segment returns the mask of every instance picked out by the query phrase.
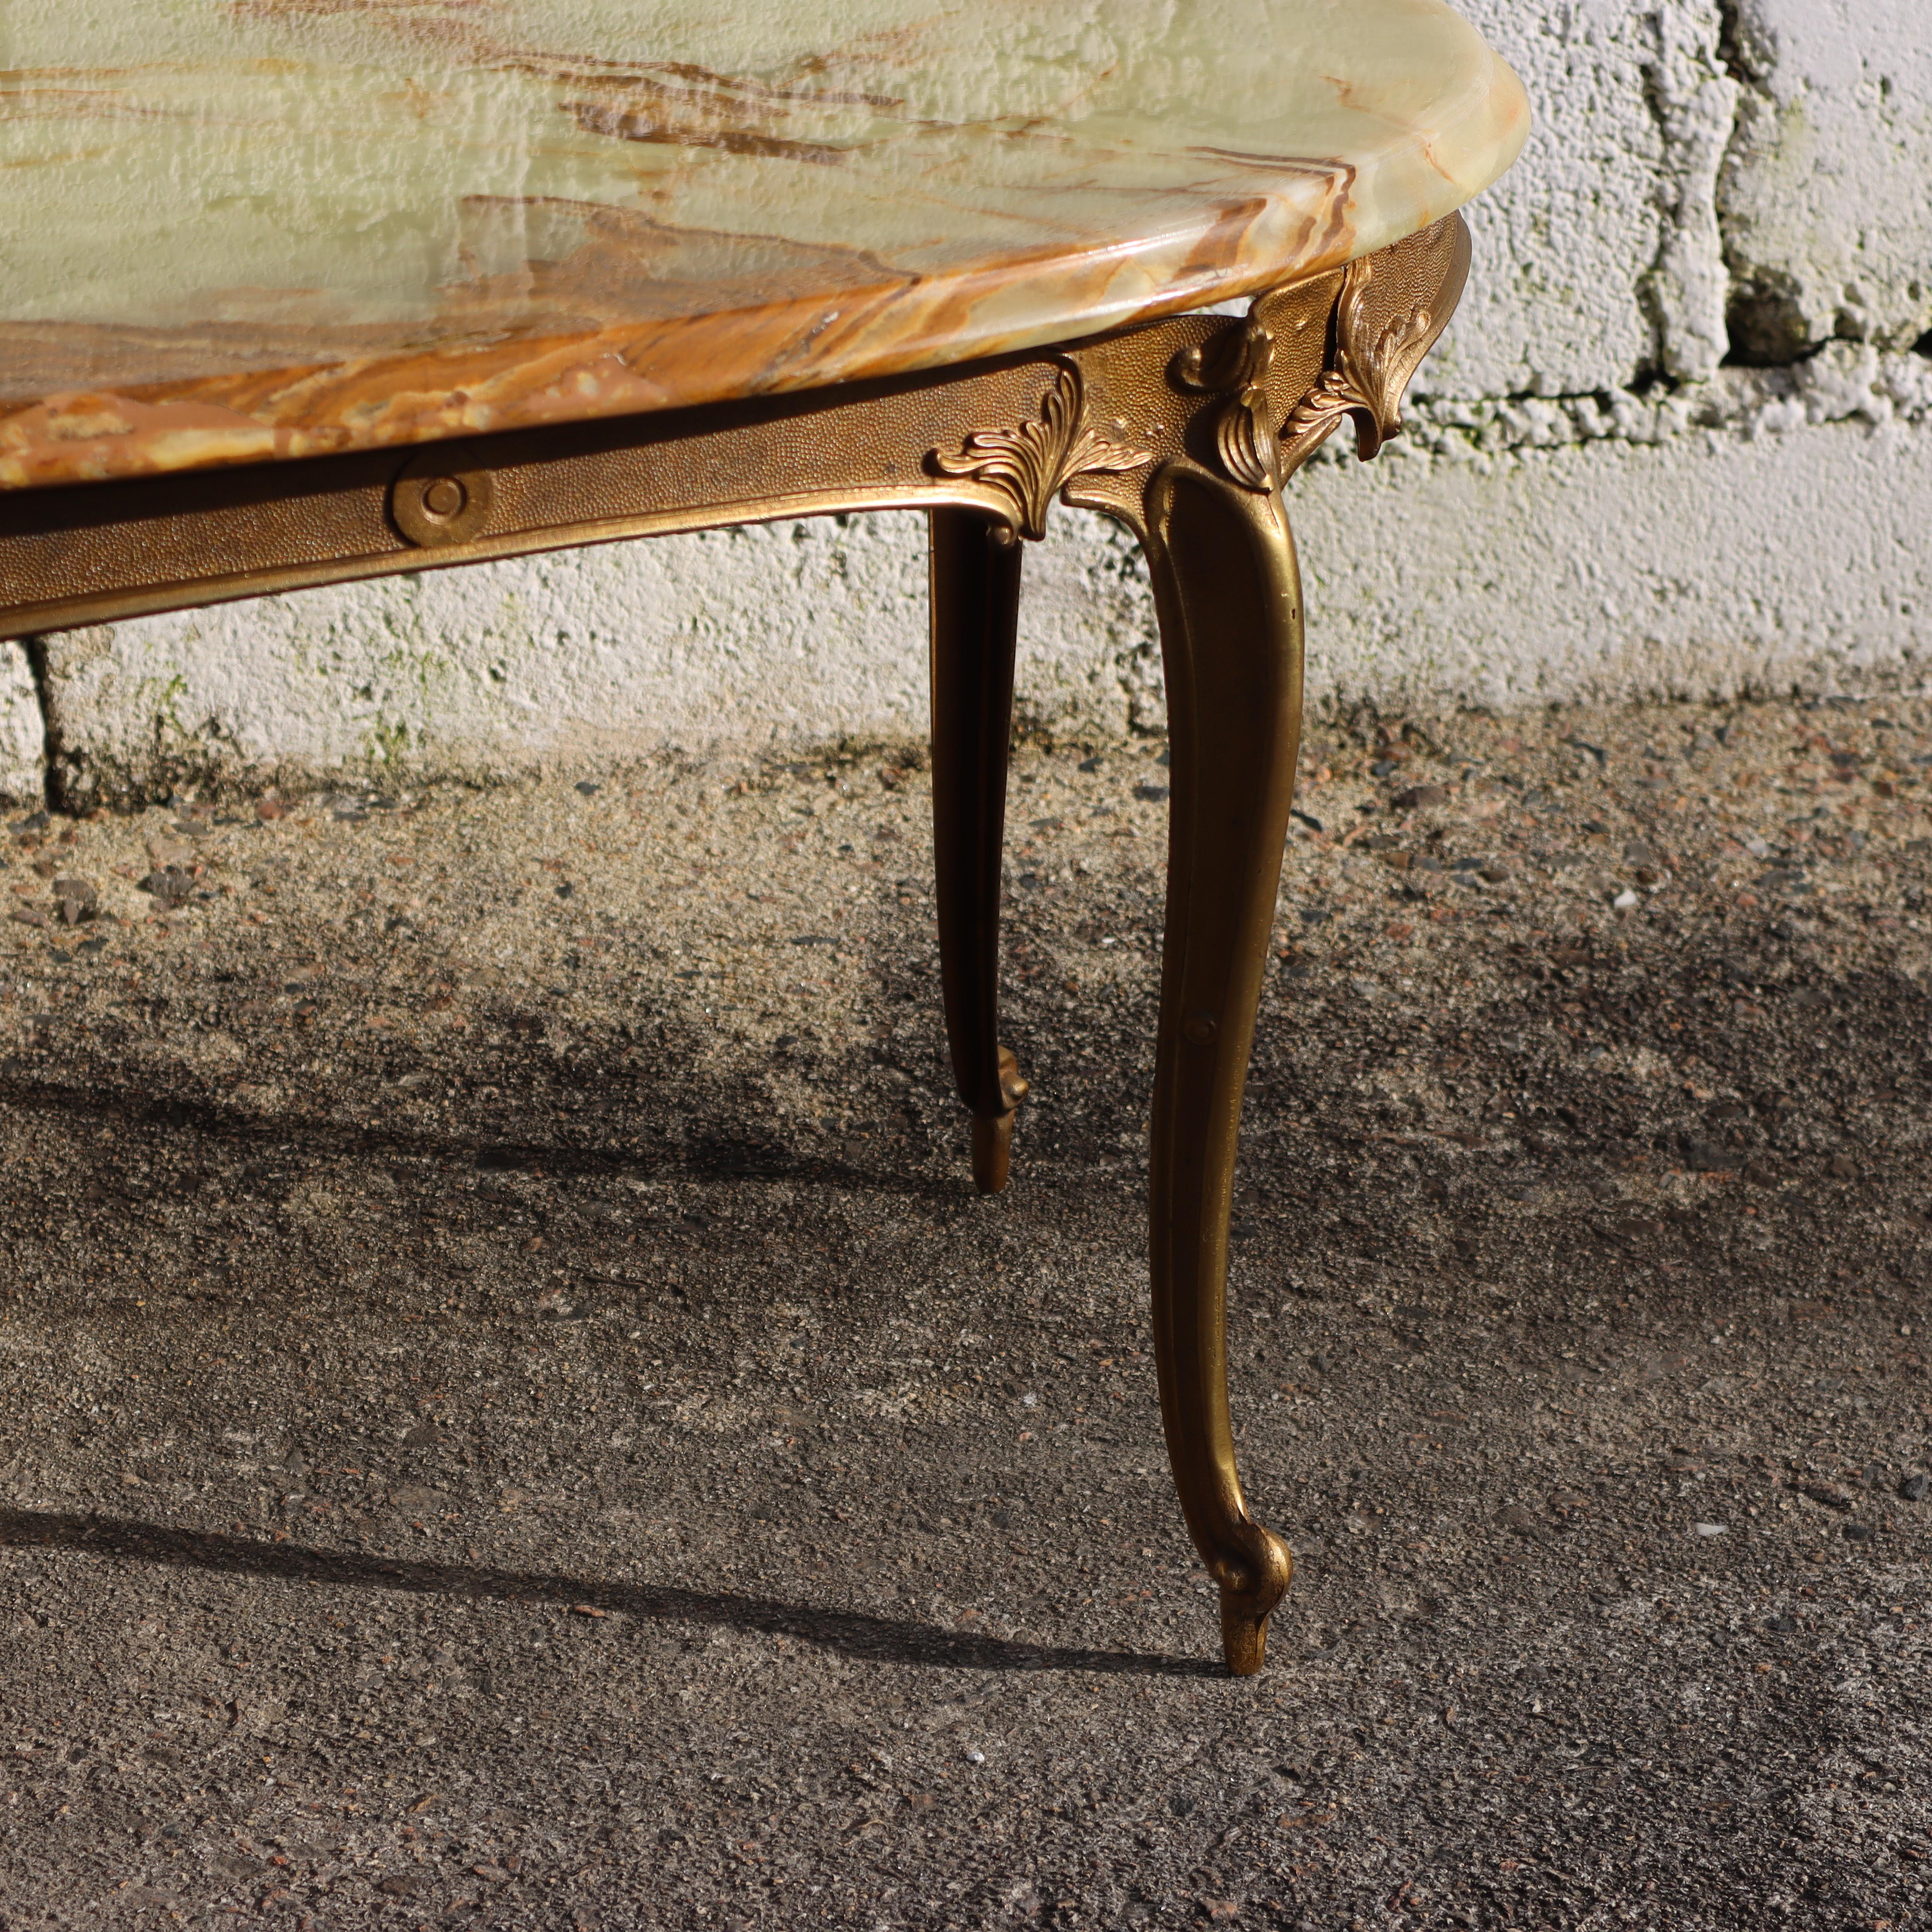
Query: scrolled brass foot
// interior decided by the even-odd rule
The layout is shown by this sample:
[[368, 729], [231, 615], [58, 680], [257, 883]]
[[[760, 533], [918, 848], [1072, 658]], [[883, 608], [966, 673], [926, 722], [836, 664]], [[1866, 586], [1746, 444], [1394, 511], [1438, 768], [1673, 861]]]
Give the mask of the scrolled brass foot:
[[1246, 1525], [1250, 1547], [1242, 1556], [1216, 1567], [1220, 1586], [1220, 1607], [1224, 1658], [1230, 1675], [1239, 1676], [1256, 1675], [1264, 1666], [1269, 1618], [1289, 1588], [1294, 1568], [1292, 1553], [1280, 1538], [1259, 1525]]
[[1017, 1108], [1030, 1094], [1030, 1083], [1020, 1074], [1017, 1058], [1012, 1050], [1003, 1046], [998, 1048], [998, 1060], [999, 1084], [1010, 1111]]
[[1011, 1049], [1001, 1046], [998, 1052], [998, 1081], [1001, 1094], [1007, 1103], [1005, 1112], [995, 1116], [974, 1118], [972, 1127], [971, 1164], [976, 1189], [984, 1195], [1003, 1191], [1009, 1178], [1014, 1112], [1030, 1092], [1030, 1084], [1019, 1073], [1016, 1057]]

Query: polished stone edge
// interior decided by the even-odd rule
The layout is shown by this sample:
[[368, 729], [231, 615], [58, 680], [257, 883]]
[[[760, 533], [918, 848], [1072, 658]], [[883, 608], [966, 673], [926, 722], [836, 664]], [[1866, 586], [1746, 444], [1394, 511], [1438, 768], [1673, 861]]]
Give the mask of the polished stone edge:
[[[1494, 56], [1427, 137], [1417, 134], [1415, 177], [1430, 187], [1400, 214], [1372, 206], [1328, 224], [1292, 262], [1240, 252], [1146, 300], [1094, 294], [1098, 274], [1117, 289], [1136, 255], [1168, 258], [1211, 239], [1207, 230], [1137, 238], [1128, 248], [1042, 265], [999, 264], [908, 288], [898, 283], [862, 299], [814, 298], [748, 310], [501, 340], [458, 351], [388, 350], [298, 366], [113, 390], [55, 392], [0, 414], [0, 493], [431, 443], [456, 437], [650, 412], [916, 373], [1070, 342], [1308, 281], [1429, 227], [1482, 190], [1513, 164], [1528, 134], [1528, 105], [1514, 72]], [[1024, 287], [1041, 322], [974, 323], [976, 307], [1000, 286]], [[1460, 181], [1436, 162], [1438, 150], [1480, 159]], [[1270, 212], [1304, 221], [1310, 212], [1276, 196]]]

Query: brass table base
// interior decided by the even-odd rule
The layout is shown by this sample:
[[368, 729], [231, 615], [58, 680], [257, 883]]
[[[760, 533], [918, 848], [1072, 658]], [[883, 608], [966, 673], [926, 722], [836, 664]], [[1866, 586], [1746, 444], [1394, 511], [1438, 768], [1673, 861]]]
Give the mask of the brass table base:
[[1232, 1173], [1249, 1054], [1280, 881], [1301, 716], [1304, 614], [1282, 484], [1346, 416], [1365, 458], [1399, 428], [1401, 394], [1454, 308], [1468, 263], [1467, 231], [1455, 216], [1376, 256], [1258, 298], [1245, 319], [1186, 316], [1065, 346], [884, 382], [426, 446], [0, 496], [0, 636], [13, 637], [287, 589], [662, 532], [906, 506], [930, 511], [935, 850], [944, 1010], [956, 1084], [972, 1119], [972, 1177], [985, 1192], [1005, 1186], [1023, 1078], [998, 1034], [1000, 873], [1023, 539], [1040, 538], [1053, 498], [1113, 514], [1136, 532], [1149, 562], [1158, 610], [1172, 725], [1168, 881], [1150, 1154], [1152, 1322], [1165, 1432], [1179, 1498], [1194, 1544], [1221, 1590], [1223, 1651], [1233, 1672], [1261, 1669], [1270, 1616], [1293, 1574], [1286, 1545], [1250, 1516], [1237, 1474], [1226, 1383], [1224, 1306]]

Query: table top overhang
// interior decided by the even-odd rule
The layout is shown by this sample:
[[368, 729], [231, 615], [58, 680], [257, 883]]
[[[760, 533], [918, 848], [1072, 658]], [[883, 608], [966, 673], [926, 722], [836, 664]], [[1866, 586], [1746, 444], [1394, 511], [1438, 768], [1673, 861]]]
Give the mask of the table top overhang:
[[903, 0], [845, 0], [836, 32], [776, 4], [724, 8], [625, 0], [146, 0], [126, 7], [16, 0], [0, 20], [0, 488], [15, 489], [376, 448], [854, 382], [1066, 340], [1318, 274], [1424, 228], [1483, 189], [1514, 159], [1528, 119], [1516, 79], [1463, 20], [1436, 0], [992, 0], [931, 9]]

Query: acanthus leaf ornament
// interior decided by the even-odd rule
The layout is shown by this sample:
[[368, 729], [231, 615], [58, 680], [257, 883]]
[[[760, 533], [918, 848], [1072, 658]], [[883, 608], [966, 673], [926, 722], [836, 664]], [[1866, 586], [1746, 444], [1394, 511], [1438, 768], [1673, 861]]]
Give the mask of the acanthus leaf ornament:
[[1054, 495], [1076, 478], [1093, 472], [1126, 473], [1150, 463], [1152, 453], [1109, 441], [1084, 424], [1084, 388], [1077, 365], [1061, 364], [1053, 386], [1042, 400], [1039, 418], [1012, 428], [970, 432], [957, 455], [934, 450], [929, 460], [940, 475], [968, 478], [992, 486], [1008, 500], [1018, 534], [1035, 540], [1044, 537], [1046, 513]]
[[1190, 349], [1180, 357], [1178, 374], [1186, 387], [1213, 393], [1232, 393], [1232, 399], [1219, 413], [1214, 428], [1216, 454], [1230, 478], [1252, 490], [1264, 491], [1278, 488], [1282, 479], [1278, 441], [1270, 423], [1267, 384], [1274, 358], [1275, 343], [1272, 330], [1252, 312], [1246, 326], [1210, 344]]
[[1358, 459], [1367, 461], [1377, 454], [1387, 438], [1401, 433], [1400, 402], [1406, 386], [1438, 332], [1431, 308], [1424, 306], [1396, 313], [1371, 338], [1364, 315], [1374, 269], [1372, 259], [1364, 258], [1350, 265], [1336, 307], [1334, 359], [1313, 388], [1295, 406], [1280, 431], [1281, 446], [1291, 467], [1310, 454], [1346, 415], [1355, 417]]
[[1358, 456], [1364, 461], [1375, 457], [1387, 439], [1401, 432], [1400, 401], [1407, 385], [1441, 331], [1433, 307], [1424, 304], [1398, 310], [1372, 331], [1368, 316], [1368, 295], [1376, 270], [1371, 258], [1352, 262], [1344, 272], [1334, 317], [1334, 346], [1323, 372], [1276, 429], [1268, 390], [1275, 342], [1266, 317], [1268, 296], [1256, 302], [1244, 328], [1207, 353], [1191, 351], [1178, 373], [1188, 386], [1229, 394], [1214, 424], [1215, 449], [1231, 479], [1257, 491], [1277, 488], [1348, 416], [1356, 420]]

